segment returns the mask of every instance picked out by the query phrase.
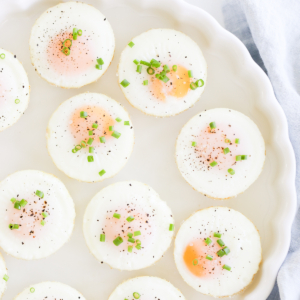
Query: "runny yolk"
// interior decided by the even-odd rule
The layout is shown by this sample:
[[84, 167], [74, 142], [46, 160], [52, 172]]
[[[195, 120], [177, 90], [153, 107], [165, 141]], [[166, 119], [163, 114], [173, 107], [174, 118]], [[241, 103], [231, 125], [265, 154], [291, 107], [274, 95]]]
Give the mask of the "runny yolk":
[[[210, 169], [211, 168], [210, 163], [215, 161], [219, 164], [212, 168], [218, 169], [227, 169], [231, 167], [236, 164], [236, 156], [239, 155], [247, 154], [249, 150], [249, 146], [247, 141], [242, 134], [238, 129], [234, 128], [229, 124], [217, 123], [217, 128], [212, 130], [208, 125], [205, 129], [201, 130], [198, 136], [195, 140], [197, 143], [195, 150], [200, 161], [200, 166], [206, 166]], [[224, 155], [224, 148], [229, 148], [230, 152]], [[240, 138], [240, 144], [234, 142], [236, 138]]]
[[[166, 83], [158, 79], [154, 75], [151, 79], [151, 84], [150, 89], [154, 96], [161, 101], [165, 101], [167, 96], [172, 96], [177, 98], [181, 98], [185, 96], [188, 92], [190, 88], [190, 84], [191, 80], [188, 75], [188, 70], [182, 66], [178, 65], [176, 73], [172, 70], [166, 75], [170, 80]], [[163, 70], [162, 68], [156, 70], [159, 72]]]
[[[192, 241], [186, 248], [183, 257], [185, 263], [187, 267], [191, 273], [198, 277], [209, 277], [213, 275], [217, 275], [221, 273], [222, 269], [222, 265], [221, 258], [217, 256], [216, 252], [222, 248], [215, 242], [208, 246], [203, 239], [198, 239]], [[207, 254], [213, 256], [213, 260], [206, 259]]]
[[[89, 69], [95, 64], [95, 59], [97, 55], [95, 51], [95, 46], [90, 38], [83, 35], [77, 38], [77, 40], [73, 40], [73, 35], [69, 32], [62, 32], [51, 39], [48, 45], [47, 52], [47, 58], [48, 62], [54, 71], [64, 77], [70, 77], [78, 75], [83, 73]], [[70, 53], [68, 56], [62, 53], [63, 43], [66, 39], [70, 39], [72, 41], [72, 45], [70, 48]]]
[[[99, 138], [104, 136], [107, 141], [110, 138], [113, 131], [109, 131], [109, 126], [113, 126], [115, 124], [115, 120], [105, 110], [100, 107], [96, 106], [83, 106], [77, 109], [76, 109], [71, 117], [70, 122], [70, 128], [71, 132], [75, 139], [77, 144], [80, 144], [81, 140], [87, 142], [90, 137], [94, 139], [93, 145], [100, 142]], [[87, 112], [88, 116], [85, 118], [80, 117], [80, 112], [82, 111]], [[97, 129], [92, 127], [92, 126], [94, 123], [98, 125]], [[93, 131], [93, 135], [89, 135], [89, 131]]]

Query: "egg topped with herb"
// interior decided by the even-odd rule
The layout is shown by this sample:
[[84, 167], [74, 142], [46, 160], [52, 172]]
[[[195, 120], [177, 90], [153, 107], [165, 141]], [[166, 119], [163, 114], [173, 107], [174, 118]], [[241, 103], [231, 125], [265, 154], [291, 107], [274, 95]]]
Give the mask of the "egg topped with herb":
[[196, 290], [204, 294], [219, 298], [232, 296], [244, 290], [252, 281], [254, 276], [257, 272], [262, 259], [262, 254], [260, 238], [259, 234], [253, 223], [242, 214], [230, 208], [224, 207], [210, 207], [196, 212], [182, 224], [177, 234], [175, 241], [174, 257], [177, 268], [184, 280], [192, 287]]
[[73, 288], [65, 284], [57, 282], [41, 282], [43, 283], [34, 284], [30, 286], [25, 289], [13, 299], [16, 300], [45, 300], [43, 299], [52, 300], [85, 300], [82, 294]]
[[47, 146], [51, 157], [58, 168], [70, 177], [81, 181], [90, 182], [100, 181], [113, 176], [126, 164], [132, 151], [134, 143], [134, 137], [133, 126], [128, 114], [120, 103], [102, 94], [92, 93], [84, 93], [73, 97], [62, 103], [54, 113], [49, 122], [47, 130]]
[[120, 284], [113, 292], [110, 296], [108, 300], [133, 299], [142, 299], [172, 300], [186, 300], [182, 293], [169, 282], [163, 279], [157, 277], [147, 276], [142, 276], [140, 277], [132, 278]]
[[206, 79], [207, 69], [206, 62], [198, 45], [189, 37], [183, 33], [170, 29], [152, 29], [132, 39], [125, 48], [121, 55], [118, 71], [118, 78], [120, 86], [127, 100], [135, 107], [147, 114], [159, 117], [173, 116], [193, 106], [200, 97], [206, 85]]
[[34, 170], [18, 171], [4, 179], [0, 184], [0, 247], [7, 253], [15, 257], [28, 260], [44, 258], [55, 252], [67, 242], [73, 230], [75, 214], [74, 204], [72, 199], [63, 183], [53, 175]]
[[0, 298], [1, 298], [5, 290], [7, 285], [7, 280], [8, 282], [9, 278], [5, 263], [4, 259], [1, 253], [0, 254]]
[[107, 69], [113, 58], [115, 46], [115, 40], [113, 31], [106, 17], [99, 11], [90, 5], [79, 2], [66, 2], [57, 5], [46, 10], [38, 19], [32, 28], [30, 40], [30, 51], [32, 63], [40, 76], [51, 84], [66, 88], [78, 88], [95, 81], [101, 77]]
[[17, 56], [1, 48], [0, 49], [0, 132], [17, 122], [24, 113], [27, 108], [29, 101], [29, 94], [30, 88], [28, 78], [25, 70], [20, 62], [17, 58]]
[[245, 191], [257, 178], [261, 172], [265, 161], [265, 145], [264, 140], [256, 124], [248, 117], [239, 112], [230, 109], [218, 108], [202, 112], [193, 117], [182, 129], [177, 139], [176, 148], [176, 159], [178, 167], [182, 175], [193, 188], [207, 196], [217, 199], [226, 199], [237, 195]]
[[169, 247], [173, 237], [174, 229], [174, 221], [171, 210], [167, 205], [152, 188], [142, 183], [134, 181], [127, 181], [110, 185], [102, 190], [93, 197], [87, 208], [84, 216], [83, 229], [86, 242], [91, 252], [99, 261], [107, 263], [113, 268], [124, 270], [135, 270], [147, 267], [158, 261]]

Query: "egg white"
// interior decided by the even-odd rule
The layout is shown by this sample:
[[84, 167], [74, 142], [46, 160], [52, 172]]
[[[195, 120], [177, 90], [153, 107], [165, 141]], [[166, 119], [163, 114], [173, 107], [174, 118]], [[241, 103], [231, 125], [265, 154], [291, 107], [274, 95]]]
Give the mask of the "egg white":
[[122, 283], [113, 291], [108, 300], [132, 299], [136, 299], [133, 297], [133, 293], [137, 293], [140, 294], [140, 299], [149, 299], [172, 300], [186, 300], [182, 293], [169, 282], [163, 279], [157, 277], [147, 276], [142, 276], [140, 277], [132, 278]]
[[[189, 37], [183, 33], [172, 29], [152, 29], [132, 39], [134, 45], [132, 48], [127, 45], [121, 55], [118, 71], [118, 80], [120, 84], [125, 79], [130, 82], [130, 85], [124, 88], [121, 84], [120, 87], [128, 101], [135, 107], [147, 114], [159, 117], [173, 116], [193, 106], [200, 97], [203, 92], [206, 85], [207, 68], [205, 59], [198, 45]], [[147, 66], [142, 65], [142, 74], [137, 73], [137, 65], [132, 61], [137, 60], [151, 61], [151, 59], [155, 59], [164, 64], [168, 64], [170, 70], [173, 65], [180, 65], [193, 72], [193, 81], [200, 79], [204, 80], [204, 86], [193, 90], [190, 89], [187, 94], [183, 97], [178, 98], [171, 95], [166, 95], [165, 101], [159, 100], [154, 96], [150, 87], [151, 77], [147, 72]], [[143, 85], [143, 80], [148, 80], [149, 85]], [[169, 85], [172, 79], [166, 84]], [[187, 81], [186, 85], [191, 85]]]
[[[101, 12], [90, 5], [80, 2], [75, 2], [71, 2], [61, 3], [53, 7], [47, 9], [38, 19], [32, 28], [30, 40], [30, 51], [32, 63], [40, 76], [51, 84], [66, 88], [78, 88], [95, 81], [103, 75], [109, 66], [114, 56], [115, 44], [115, 40], [113, 31], [107, 19]], [[71, 47], [71, 52], [69, 56], [65, 56], [60, 53], [61, 49], [57, 48], [55, 51], [51, 51], [54, 55], [48, 55], [51, 48], [55, 37], [63, 32], [67, 31], [73, 32], [73, 28], [81, 29], [83, 32], [82, 36], [78, 36], [76, 41], [74, 39]], [[85, 63], [89, 67], [84, 67], [78, 74], [75, 72], [68, 72], [67, 67], [73, 67], [65, 62], [70, 61], [72, 65], [76, 67], [80, 65], [88, 56], [88, 58]], [[104, 62], [101, 70], [96, 69], [97, 58], [102, 58]], [[54, 59], [59, 56], [63, 62], [62, 64]], [[66, 68], [58, 68], [58, 63]], [[80, 51], [76, 51], [77, 47]]]
[[[134, 132], [131, 120], [128, 114], [120, 103], [105, 95], [96, 93], [84, 93], [73, 97], [63, 102], [53, 114], [49, 121], [47, 129], [47, 145], [49, 153], [57, 167], [67, 175], [72, 178], [82, 181], [89, 182], [101, 181], [105, 179], [113, 176], [119, 172], [128, 160], [133, 148], [134, 142]], [[96, 141], [91, 145], [95, 147], [94, 153], [89, 154], [89, 145], [76, 153], [72, 153], [72, 150], [78, 142], [74, 138], [69, 129], [70, 123], [70, 118], [75, 110], [86, 104], [91, 107], [98, 107], [104, 109], [113, 120], [120, 118], [123, 122], [115, 122], [114, 130], [122, 134], [118, 139], [112, 138], [104, 143], [100, 143], [96, 144]], [[88, 162], [87, 157], [91, 155], [94, 157], [94, 162]], [[98, 175], [101, 170], [107, 171], [103, 176]], [[130, 126], [124, 125], [124, 121], [130, 121]], [[111, 131], [106, 134], [111, 135]]]
[[[1, 90], [0, 99], [0, 132], [17, 122], [24, 113], [27, 108], [29, 101], [29, 94], [30, 88], [27, 74], [22, 64], [17, 58], [17, 56], [4, 49], [0, 48], [0, 55], [5, 55], [5, 57], [0, 59], [0, 92]], [[14, 102], [18, 98], [19, 103]]]
[[[250, 118], [239, 112], [231, 109], [223, 108], [216, 108], [199, 113], [188, 121], [182, 129], [177, 139], [176, 146], [176, 159], [177, 165], [182, 175], [189, 184], [196, 190], [207, 196], [217, 199], [227, 199], [238, 195], [246, 190], [258, 177], [262, 171], [265, 159], [265, 145], [264, 140], [256, 124]], [[228, 147], [232, 150], [235, 147], [242, 147], [244, 152], [238, 154], [247, 154], [249, 159], [237, 162], [232, 167], [235, 171], [235, 175], [230, 175], [227, 168], [219, 170], [219, 166], [211, 168], [200, 159], [202, 154], [197, 147], [192, 147], [192, 142], [197, 140], [200, 136], [200, 131], [208, 127], [211, 122], [216, 122], [217, 128], [220, 123], [226, 124], [231, 133], [240, 132], [236, 135], [232, 135], [232, 144], [226, 144], [223, 140], [219, 146]], [[235, 138], [240, 138], [240, 144], [235, 144]], [[206, 141], [202, 141], [203, 144], [205, 148]], [[227, 158], [231, 155], [227, 153]], [[218, 157], [213, 159], [218, 161]]]
[[[93, 197], [86, 210], [83, 223], [83, 229], [86, 242], [90, 251], [99, 261], [107, 263], [113, 268], [124, 270], [135, 270], [147, 267], [158, 261], [169, 247], [173, 238], [174, 231], [169, 230], [170, 224], [174, 224], [174, 220], [170, 209], [167, 205], [152, 188], [145, 184], [135, 181], [126, 181], [113, 184], [103, 189]], [[143, 247], [143, 241], [149, 234], [153, 240], [140, 250], [133, 248], [132, 254], [127, 251], [127, 245], [135, 245], [127, 243], [127, 231], [126, 227], [134, 225], [137, 219], [130, 223], [126, 221], [122, 228], [125, 232], [122, 237], [126, 248], [123, 252], [108, 239], [114, 239], [114, 237], [109, 237], [106, 232], [105, 222], [108, 216], [121, 209], [122, 207], [142, 211], [142, 213], [150, 215], [151, 227], [147, 229], [146, 224], [139, 227], [142, 235], [134, 238], [140, 238]], [[106, 234], [106, 242], [100, 242], [100, 236], [104, 231]], [[128, 212], [128, 216], [132, 213]]]
[[[262, 259], [262, 252], [260, 238], [258, 231], [251, 221], [239, 212], [227, 207], [210, 207], [198, 211], [191, 215], [181, 226], [176, 236], [175, 242], [174, 255], [176, 266], [184, 281], [196, 290], [204, 294], [219, 298], [231, 296], [244, 290], [252, 281], [253, 277], [257, 272]], [[221, 269], [221, 274], [213, 275], [209, 278], [204, 278], [193, 275], [187, 267], [183, 259], [184, 252], [186, 248], [193, 240], [210, 238], [213, 239], [214, 232], [218, 232], [222, 234], [221, 238], [230, 249], [230, 253], [222, 258], [222, 263], [229, 265], [231, 267], [231, 271]]]
[[57, 282], [44, 282], [35, 284], [28, 287], [15, 297], [14, 300], [39, 300], [43, 299], [52, 300], [56, 300], [60, 299], [65, 300], [72, 300], [76, 299], [85, 300], [82, 294], [73, 288], [65, 284]]
[[1, 253], [0, 254], [0, 298], [1, 298], [5, 290], [7, 285], [7, 281], [3, 279], [5, 275], [9, 275], [8, 274], [5, 263], [4, 259]]
[[[44, 258], [54, 253], [66, 243], [70, 237], [74, 227], [75, 211], [73, 200], [63, 183], [57, 178], [50, 174], [34, 170], [27, 170], [14, 173], [5, 178], [0, 184], [0, 247], [7, 253], [15, 257], [28, 260]], [[43, 226], [39, 224], [34, 228], [26, 229], [26, 235], [21, 236], [13, 230], [9, 230], [9, 224], [12, 223], [8, 213], [11, 211], [19, 214], [19, 211], [15, 209], [13, 204], [10, 200], [15, 197], [18, 201], [29, 196], [36, 201], [47, 201], [50, 214], [45, 220], [46, 224]], [[35, 194], [36, 190], [44, 192], [44, 198], [40, 200]], [[18, 223], [25, 227], [29, 224], [21, 219]], [[42, 233], [33, 238], [35, 234], [29, 235], [31, 229], [37, 233]], [[28, 202], [25, 208], [29, 212], [31, 207]], [[26, 215], [22, 214], [23, 208], [19, 215]]]

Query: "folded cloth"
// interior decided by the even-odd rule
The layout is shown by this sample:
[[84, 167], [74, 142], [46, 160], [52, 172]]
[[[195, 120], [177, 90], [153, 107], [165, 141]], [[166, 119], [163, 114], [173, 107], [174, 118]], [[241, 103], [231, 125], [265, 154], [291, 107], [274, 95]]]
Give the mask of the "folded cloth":
[[267, 300], [300, 300], [300, 213], [299, 209], [300, 197], [300, 93], [300, 0], [224, 0], [222, 9], [226, 28], [240, 39], [248, 49], [254, 60], [267, 74], [273, 86], [277, 100], [281, 105], [286, 115], [288, 122], [290, 139], [295, 151], [297, 165], [296, 186], [298, 197], [298, 211], [292, 229], [292, 239], [290, 249], [285, 261], [281, 267], [278, 274], [276, 283], [273, 290]]

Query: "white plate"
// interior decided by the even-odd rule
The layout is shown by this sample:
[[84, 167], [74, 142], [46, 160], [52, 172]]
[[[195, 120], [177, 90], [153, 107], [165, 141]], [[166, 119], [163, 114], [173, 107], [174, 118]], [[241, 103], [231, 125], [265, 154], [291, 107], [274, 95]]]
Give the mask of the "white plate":
[[[113, 28], [116, 38], [116, 48], [115, 57], [106, 74], [97, 82], [77, 90], [69, 90], [53, 87], [39, 77], [31, 65], [28, 44], [31, 28], [38, 16], [49, 7], [58, 4], [58, 1], [17, 0], [2, 2], [0, 13], [1, 46], [17, 55], [28, 73], [31, 86], [31, 99], [26, 113], [15, 125], [0, 133], [1, 155], [0, 180], [16, 171], [24, 169], [36, 169], [55, 174], [65, 183], [75, 201], [77, 216], [74, 232], [69, 243], [49, 258], [37, 261], [23, 261], [4, 255], [9, 272], [10, 278], [4, 300], [12, 299], [28, 285], [42, 281], [61, 281], [79, 290], [88, 300], [106, 299], [116, 286], [125, 279], [140, 275], [154, 275], [171, 281], [189, 300], [212, 299], [198, 293], [183, 282], [175, 266], [171, 247], [163, 258], [154, 266], [138, 271], [127, 272], [110, 269], [108, 265], [99, 263], [88, 251], [82, 233], [82, 221], [85, 208], [92, 197], [102, 188], [114, 182], [132, 179], [147, 183], [154, 188], [173, 210], [176, 229], [195, 210], [214, 205], [229, 206], [243, 213], [254, 222], [261, 234], [264, 260], [260, 271], [246, 292], [233, 298], [249, 300], [265, 299], [271, 290], [278, 270], [285, 257], [289, 246], [291, 225], [296, 209], [296, 197], [294, 184], [295, 172], [295, 163], [294, 154], [289, 140], [286, 120], [282, 110], [276, 100], [269, 80], [260, 68], [254, 63], [246, 49], [239, 40], [222, 28], [212, 17], [202, 10], [178, 0], [91, 0], [86, 2], [94, 5], [107, 17]], [[242, 112], [254, 120], [260, 129], [266, 142], [267, 154], [265, 168], [257, 181], [243, 194], [234, 199], [222, 202], [209, 199], [192, 189], [181, 176], [175, 164], [175, 141], [182, 126], [193, 116], [203, 110], [217, 107], [228, 107]], [[131, 38], [148, 29], [160, 27], [173, 28], [182, 31], [190, 36], [200, 45], [208, 64], [208, 79], [207, 86], [201, 98], [194, 107], [176, 117], [157, 119], [143, 114], [129, 105], [118, 86], [116, 71], [120, 53]], [[67, 177], [55, 167], [47, 152], [45, 134], [47, 124], [51, 115], [60, 103], [70, 97], [85, 91], [104, 93], [122, 103], [128, 110], [135, 125], [136, 142], [132, 156], [122, 171], [113, 178], [100, 183], [91, 184], [78, 182]]]

